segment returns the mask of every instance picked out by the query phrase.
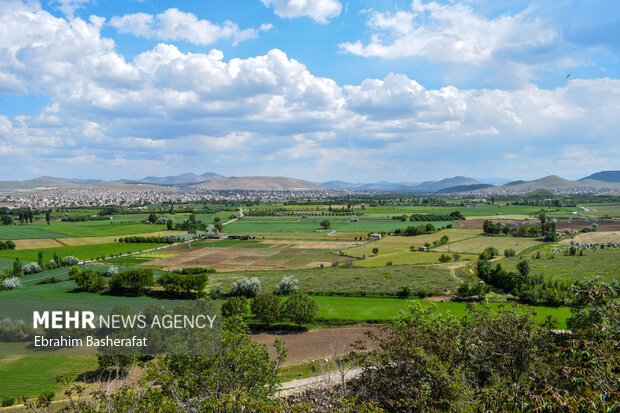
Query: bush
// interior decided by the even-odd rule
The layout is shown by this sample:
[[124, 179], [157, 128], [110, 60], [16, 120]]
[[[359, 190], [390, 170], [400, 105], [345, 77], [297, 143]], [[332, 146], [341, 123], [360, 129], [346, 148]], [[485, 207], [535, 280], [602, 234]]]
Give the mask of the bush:
[[3, 280], [2, 281], [2, 289], [7, 290], [18, 288], [22, 287], [20, 279], [17, 277], [8, 277]]
[[0, 407], [6, 407], [13, 406], [16, 402], [16, 401], [15, 397], [11, 397], [8, 396], [4, 397], [0, 400]]
[[114, 266], [110, 266], [105, 273], [106, 278], [107, 277], [110, 277], [118, 273], [119, 272], [118, 267]]
[[43, 270], [37, 263], [32, 263], [25, 265], [22, 270], [24, 275], [33, 274], [40, 272]]
[[452, 256], [448, 254], [441, 254], [441, 256], [439, 258], [439, 262], [444, 263], [446, 263], [452, 260]]
[[257, 294], [251, 304], [251, 308], [252, 312], [261, 322], [267, 326], [276, 321], [280, 320], [283, 306], [280, 297], [274, 294]]
[[200, 295], [207, 284], [208, 280], [208, 275], [205, 273], [196, 273], [194, 272], [184, 273], [180, 271], [175, 271], [164, 274], [158, 278], [157, 283], [165, 289], [168, 293], [175, 294], [180, 294], [182, 293], [188, 295], [192, 293]]
[[247, 312], [247, 299], [243, 296], [235, 296], [227, 298], [223, 303], [222, 306], [222, 317], [233, 317], [237, 316], [242, 318], [246, 316]]
[[301, 327], [303, 324], [311, 322], [316, 317], [319, 308], [316, 302], [310, 298], [307, 294], [297, 292], [292, 294], [285, 304], [285, 312], [287, 319]]
[[62, 281], [58, 278], [59, 277], [53, 276], [51, 277], [47, 277], [43, 279], [36, 282], [35, 285], [39, 285], [57, 283]]
[[288, 295], [297, 289], [298, 280], [292, 275], [284, 276], [278, 285], [274, 293], [277, 295]]
[[106, 283], [101, 274], [91, 269], [80, 270], [79, 268], [74, 266], [75, 267], [71, 267], [69, 274], [69, 278], [75, 281], [75, 282], [83, 291], [90, 292], [99, 292], [103, 291], [106, 287]]
[[210, 290], [209, 293], [209, 298], [216, 300], [221, 299], [223, 298], [223, 294], [221, 290], [221, 287], [218, 285]]
[[152, 269], [135, 269], [129, 271], [116, 274], [110, 279], [110, 287], [113, 292], [122, 293], [127, 293], [135, 295], [143, 295], [149, 288], [156, 284], [155, 283]]
[[397, 293], [398, 296], [401, 297], [406, 298], [411, 296], [412, 295], [412, 291], [410, 287], [408, 286], [401, 286], [401, 287]]
[[255, 277], [249, 279], [244, 277], [240, 279], [233, 282], [231, 288], [231, 295], [236, 296], [244, 296], [248, 298], [254, 297], [261, 292], [261, 284], [259, 279]]
[[499, 251], [497, 248], [493, 247], [487, 247], [478, 257], [482, 260], [489, 260], [494, 258], [494, 257], [499, 255]]
[[77, 265], [79, 262], [80, 261], [76, 258], [72, 256], [67, 256], [63, 258], [62, 263], [63, 266], [68, 266]]
[[514, 257], [516, 255], [516, 251], [513, 249], [509, 248], [504, 250], [504, 256], [507, 257]]

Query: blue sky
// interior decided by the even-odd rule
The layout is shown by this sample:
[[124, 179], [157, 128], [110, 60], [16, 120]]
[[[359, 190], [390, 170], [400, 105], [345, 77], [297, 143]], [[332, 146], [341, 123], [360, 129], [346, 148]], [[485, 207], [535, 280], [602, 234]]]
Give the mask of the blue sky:
[[462, 175], [486, 178], [531, 179], [554, 173], [572, 180], [600, 170], [619, 169], [620, 153], [620, 2], [610, 1], [422, 1], [262, 0], [223, 1], [1, 0], [0, 5], [0, 179], [25, 179], [43, 175], [111, 179], [212, 171], [225, 175], [281, 175], [320, 181], [338, 179], [358, 182], [379, 181], [418, 181]]

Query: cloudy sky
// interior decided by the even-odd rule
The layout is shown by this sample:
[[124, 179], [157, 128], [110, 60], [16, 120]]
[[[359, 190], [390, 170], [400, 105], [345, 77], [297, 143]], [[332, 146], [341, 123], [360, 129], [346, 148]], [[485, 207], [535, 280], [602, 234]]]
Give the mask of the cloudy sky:
[[282, 175], [319, 181], [337, 179], [359, 182], [388, 181], [418, 181], [462, 175], [484, 178], [531, 179], [554, 173], [572, 180], [600, 170], [620, 169], [620, 3], [616, 0], [469, 0], [465, 1], [225, 0], [160, 1], [142, 0], [0, 0], [0, 180], [33, 178], [41, 175], [112, 179], [211, 171], [226, 175]]

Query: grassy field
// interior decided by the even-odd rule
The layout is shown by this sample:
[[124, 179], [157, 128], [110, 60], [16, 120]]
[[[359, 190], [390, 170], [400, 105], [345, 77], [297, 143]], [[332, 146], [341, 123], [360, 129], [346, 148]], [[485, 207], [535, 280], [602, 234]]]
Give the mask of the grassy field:
[[433, 249], [433, 251], [444, 252], [455, 252], [462, 253], [479, 254], [486, 248], [491, 246], [497, 248], [502, 255], [504, 250], [505, 249], [512, 248], [518, 253], [525, 249], [536, 245], [540, 245], [542, 243], [534, 238], [529, 238], [501, 236], [496, 236], [496, 237], [480, 235], [476, 237], [454, 242], [450, 242], [442, 246]]
[[23, 395], [34, 397], [44, 391], [54, 391], [59, 399], [65, 398], [61, 393], [62, 384], [56, 383], [55, 378], [59, 375], [64, 375], [70, 379], [76, 379], [79, 374], [90, 371], [95, 370], [97, 366], [97, 356], [70, 356], [66, 355], [60, 356], [27, 356], [16, 355], [12, 356], [0, 356], [0, 396], [7, 396], [16, 397]]
[[[310, 232], [322, 229], [319, 223], [326, 219], [332, 221], [328, 231], [366, 233], [383, 231], [390, 232], [400, 228], [403, 229], [409, 226], [422, 224], [415, 222], [405, 222], [396, 220], [367, 217], [360, 217], [358, 222], [351, 222], [351, 217], [310, 217], [304, 219], [300, 217], [248, 217], [229, 224], [225, 228], [226, 232], [247, 233], [245, 232], [259, 233], [263, 231], [268, 232]], [[436, 221], [431, 223], [437, 227], [441, 227], [454, 222], [444, 221]]]
[[578, 209], [585, 215], [593, 216], [597, 217], [601, 217], [606, 215], [617, 218], [620, 217], [620, 204], [583, 204], [582, 206], [590, 210], [587, 212], [580, 208]]
[[110, 236], [120, 236], [144, 233], [151, 233], [166, 230], [165, 225], [153, 225], [117, 222], [106, 220], [104, 221], [70, 222], [54, 222], [49, 226], [45, 223], [36, 222], [31, 224], [2, 226], [2, 234], [0, 238], [6, 240], [48, 238], [83, 237]]
[[73, 256], [81, 260], [101, 257], [113, 254], [121, 254], [131, 252], [144, 250], [164, 245], [166, 244], [137, 243], [135, 244], [111, 243], [104, 244], [99, 244], [79, 246], [71, 246], [54, 248], [22, 250], [8, 250], [0, 251], [0, 258], [11, 258], [9, 259], [19, 258], [23, 261], [31, 261], [36, 262], [38, 258], [38, 252], [42, 250], [44, 261], [48, 261], [53, 258], [55, 251], [61, 258], [67, 256]]
[[[354, 262], [354, 266], [363, 267], [381, 267], [385, 266], [389, 263], [394, 266], [399, 265], [434, 264], [439, 263], [439, 258], [446, 253], [436, 252], [421, 252], [417, 251], [413, 252], [408, 250], [406, 251], [384, 254], [380, 253], [376, 256], [369, 254], [367, 259]], [[474, 261], [477, 259], [477, 255], [467, 254], [460, 254], [459, 261]]]
[[[386, 321], [396, 318], [401, 311], [406, 311], [411, 300], [395, 298], [382, 298], [314, 296], [319, 308], [319, 319], [331, 320], [370, 321]], [[566, 329], [566, 320], [570, 314], [569, 309], [564, 307], [555, 308], [535, 306], [514, 306], [509, 303], [501, 303], [489, 302], [491, 308], [495, 310], [502, 308], [515, 308], [520, 311], [531, 309], [537, 312], [536, 319], [541, 322], [549, 315], [557, 319], [559, 323], [557, 328]], [[461, 316], [467, 313], [466, 304], [449, 301], [432, 303], [426, 300], [417, 299], [413, 300], [425, 305], [437, 305], [438, 311], [448, 311], [457, 316]]]
[[[589, 251], [585, 251], [583, 256], [567, 256], [557, 253], [555, 254], [551, 253], [549, 247], [542, 251], [542, 259], [534, 259], [528, 256], [532, 274], [541, 274], [555, 278], [577, 280], [581, 280], [591, 276], [599, 276], [604, 280], [608, 281], [615, 280], [620, 280], [620, 270], [618, 264], [620, 261], [620, 249], [610, 249]], [[504, 260], [506, 270], [516, 270], [517, 258], [512, 258]]]
[[224, 292], [229, 291], [232, 281], [244, 277], [258, 277], [262, 284], [263, 291], [268, 292], [273, 291], [284, 275], [294, 275], [299, 281], [298, 287], [302, 291], [323, 295], [330, 294], [376, 295], [381, 296], [396, 294], [402, 286], [408, 286], [415, 292], [423, 289], [436, 291], [442, 293], [455, 288], [461, 283], [450, 275], [450, 270], [442, 266], [393, 266], [377, 268], [346, 267], [300, 270], [288, 270], [267, 272], [257, 271], [221, 273], [215, 273], [210, 276], [210, 286], [220, 285]]

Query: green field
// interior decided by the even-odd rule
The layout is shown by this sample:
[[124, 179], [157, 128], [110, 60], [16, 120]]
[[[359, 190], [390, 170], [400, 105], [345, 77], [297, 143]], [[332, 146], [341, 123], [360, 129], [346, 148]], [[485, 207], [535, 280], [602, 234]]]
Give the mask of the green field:
[[526, 249], [537, 245], [541, 245], [542, 243], [534, 238], [529, 238], [506, 236], [485, 236], [481, 235], [476, 237], [454, 242], [450, 242], [442, 246], [433, 249], [434, 251], [443, 252], [455, 252], [462, 253], [479, 254], [486, 248], [491, 246], [497, 248], [502, 255], [504, 250], [505, 249], [512, 248], [518, 253]]
[[[397, 298], [382, 298], [314, 296], [319, 308], [318, 318], [328, 320], [371, 321], [386, 321], [396, 318], [401, 311], [406, 311], [411, 301]], [[549, 315], [558, 320], [558, 328], [566, 329], [566, 320], [570, 314], [569, 309], [564, 307], [555, 308], [536, 306], [515, 306], [505, 303], [489, 302], [491, 308], [495, 310], [499, 308], [516, 308], [522, 311], [532, 309], [536, 311], [536, 319], [541, 322]], [[457, 316], [464, 316], [467, 312], [467, 307], [465, 303], [446, 301], [433, 303], [426, 300], [416, 299], [414, 300], [424, 305], [437, 305], [438, 311], [448, 311]]]
[[324, 295], [334, 294], [371, 295], [383, 296], [396, 294], [402, 286], [409, 286], [414, 292], [422, 289], [436, 291], [440, 294], [455, 288], [461, 283], [451, 275], [449, 269], [442, 266], [394, 266], [378, 268], [343, 267], [316, 269], [270, 271], [215, 273], [210, 276], [210, 286], [220, 285], [223, 291], [229, 291], [232, 281], [244, 277], [258, 277], [262, 284], [263, 292], [270, 292], [275, 290], [276, 286], [285, 275], [294, 275], [299, 281], [298, 288], [305, 292]]
[[23, 395], [34, 397], [44, 391], [55, 391], [57, 400], [66, 398], [62, 393], [62, 384], [57, 383], [55, 379], [59, 375], [63, 375], [72, 380], [76, 379], [79, 374], [94, 370], [97, 366], [97, 356], [53, 356], [49, 355], [43, 356], [28, 356], [14, 355], [12, 356], [0, 356], [0, 396], [9, 396], [16, 397]]
[[164, 225], [149, 225], [145, 224], [116, 222], [105, 220], [100, 221], [74, 222], [54, 222], [49, 226], [45, 223], [37, 222], [30, 224], [2, 226], [0, 238], [4, 240], [50, 238], [79, 237], [112, 236], [116, 235], [120, 236], [127, 235], [145, 233], [149, 233], [166, 230]]
[[[226, 232], [246, 233], [247, 232], [255, 233], [266, 232], [310, 232], [320, 230], [327, 232], [335, 231], [338, 232], [356, 232], [361, 233], [378, 232], [382, 231], [389, 232], [399, 229], [403, 229], [409, 226], [423, 224], [420, 222], [406, 222], [395, 220], [376, 217], [360, 217], [358, 222], [352, 222], [350, 217], [310, 217], [306, 218], [296, 217], [247, 217], [229, 224], [225, 228]], [[430, 223], [437, 227], [445, 226], [451, 223], [456, 226], [456, 223], [447, 221], [435, 221]], [[328, 230], [323, 230], [320, 225], [320, 222], [326, 219], [332, 221]]]
[[[540, 274], [554, 278], [576, 280], [582, 280], [587, 277], [600, 276], [604, 281], [620, 280], [620, 249], [609, 249], [589, 251], [585, 251], [583, 256], [568, 256], [558, 253], [552, 254], [549, 248], [545, 248], [541, 253], [542, 259], [534, 259], [534, 254], [527, 256], [531, 269], [531, 274]], [[512, 270], [516, 271], [516, 265], [519, 259], [515, 258], [511, 258], [503, 261], [507, 270]]]
[[13, 259], [18, 258], [23, 261], [29, 261], [36, 262], [38, 258], [38, 252], [42, 250], [44, 261], [48, 261], [53, 258], [55, 251], [60, 257], [73, 256], [81, 260], [97, 258], [111, 255], [112, 254], [121, 254], [149, 249], [161, 246], [166, 244], [137, 243], [133, 244], [113, 243], [105, 243], [103, 244], [94, 244], [90, 245], [35, 249], [23, 250], [8, 250], [0, 251], [0, 259], [5, 258]]

